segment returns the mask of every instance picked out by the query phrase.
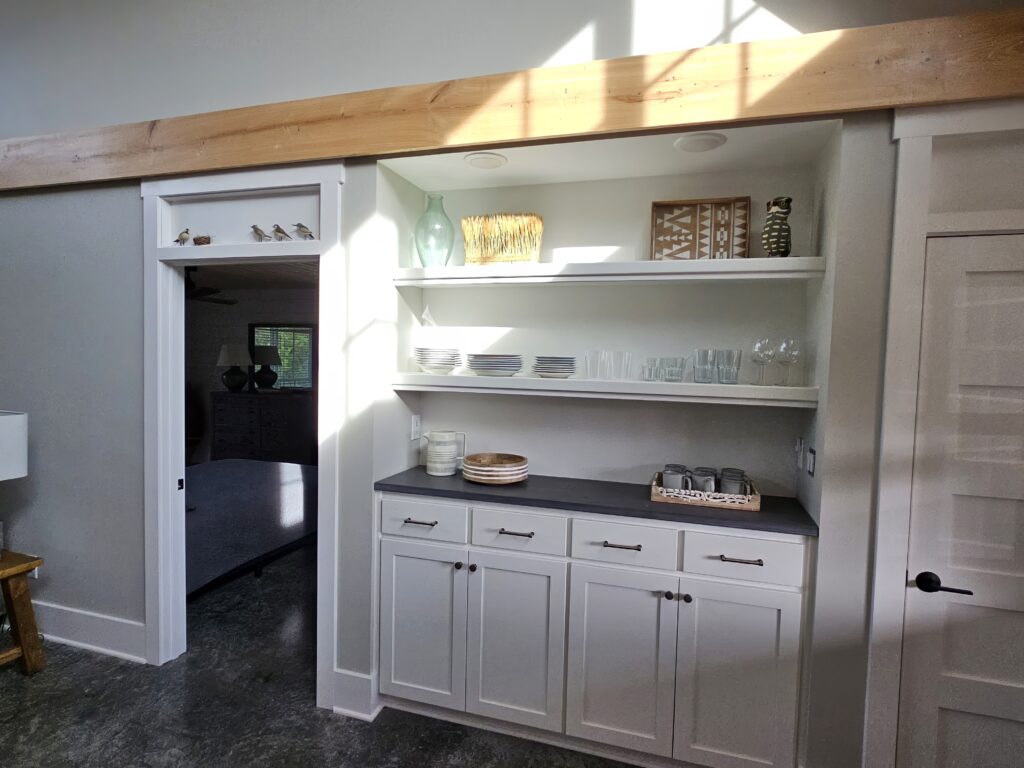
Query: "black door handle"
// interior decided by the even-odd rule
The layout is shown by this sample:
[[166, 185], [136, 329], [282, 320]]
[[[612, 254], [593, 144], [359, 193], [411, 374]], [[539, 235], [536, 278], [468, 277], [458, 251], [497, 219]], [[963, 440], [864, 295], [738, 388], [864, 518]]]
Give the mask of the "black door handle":
[[939, 576], [932, 572], [925, 571], [918, 574], [915, 579], [915, 584], [918, 589], [927, 593], [946, 592], [968, 595], [974, 595], [973, 591], [963, 589], [947, 587], [942, 586], [941, 580]]

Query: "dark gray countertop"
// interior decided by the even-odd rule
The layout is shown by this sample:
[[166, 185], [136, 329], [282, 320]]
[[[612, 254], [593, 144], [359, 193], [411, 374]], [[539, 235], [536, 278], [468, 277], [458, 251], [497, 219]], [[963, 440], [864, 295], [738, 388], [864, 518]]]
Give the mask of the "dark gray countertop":
[[423, 467], [416, 467], [376, 482], [374, 488], [378, 491], [532, 507], [549, 508], [598, 514], [604, 514], [810, 536], [818, 536], [818, 527], [796, 498], [762, 496], [762, 511], [754, 512], [662, 503], [650, 501], [650, 486], [639, 484], [532, 475], [525, 482], [504, 486], [490, 486], [468, 482], [459, 475], [444, 477], [429, 476]]

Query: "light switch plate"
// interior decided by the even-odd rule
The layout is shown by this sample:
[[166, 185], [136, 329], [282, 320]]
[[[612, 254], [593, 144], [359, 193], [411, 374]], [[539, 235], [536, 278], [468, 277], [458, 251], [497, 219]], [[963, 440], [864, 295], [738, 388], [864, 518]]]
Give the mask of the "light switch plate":
[[410, 440], [415, 441], [420, 440], [422, 435], [421, 426], [421, 415], [417, 414], [412, 414], [411, 419]]

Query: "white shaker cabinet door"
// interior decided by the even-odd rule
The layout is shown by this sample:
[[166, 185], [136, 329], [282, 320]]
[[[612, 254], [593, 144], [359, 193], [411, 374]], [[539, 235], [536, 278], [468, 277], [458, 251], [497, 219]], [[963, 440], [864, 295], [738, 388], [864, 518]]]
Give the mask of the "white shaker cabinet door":
[[400, 541], [384, 540], [381, 544], [380, 693], [463, 711], [465, 703], [467, 573], [467, 549], [459, 547]]
[[467, 695], [466, 708], [468, 712], [501, 720], [554, 731], [562, 731], [567, 566], [566, 562], [526, 556], [497, 554], [471, 550], [470, 557], [468, 620]]
[[799, 638], [801, 619], [801, 596], [793, 592], [684, 578], [680, 582], [675, 739], [674, 758], [717, 768], [746, 768], [752, 766], [794, 767], [798, 703]]
[[570, 613], [567, 682], [566, 731], [569, 735], [667, 757], [672, 753], [673, 703], [674, 691], [678, 577], [609, 567], [573, 565], [571, 570]]

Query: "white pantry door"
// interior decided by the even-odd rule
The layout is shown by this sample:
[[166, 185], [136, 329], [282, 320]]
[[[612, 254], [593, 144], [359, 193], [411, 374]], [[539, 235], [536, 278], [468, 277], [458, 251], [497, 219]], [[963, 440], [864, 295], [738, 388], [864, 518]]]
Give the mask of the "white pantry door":
[[1024, 764], [1024, 235], [931, 238], [927, 247], [917, 420], [913, 460], [911, 523], [897, 758], [899, 768], [971, 767], [1016, 768]]

